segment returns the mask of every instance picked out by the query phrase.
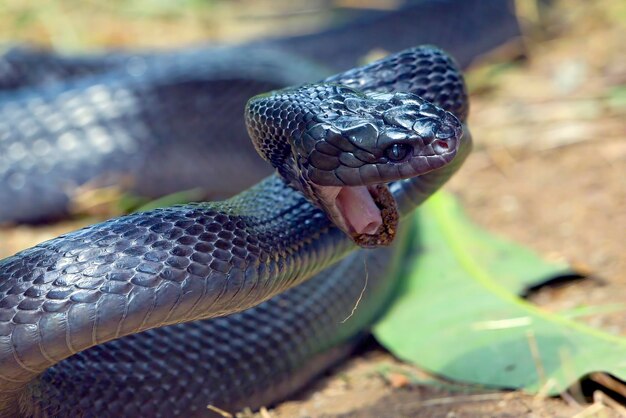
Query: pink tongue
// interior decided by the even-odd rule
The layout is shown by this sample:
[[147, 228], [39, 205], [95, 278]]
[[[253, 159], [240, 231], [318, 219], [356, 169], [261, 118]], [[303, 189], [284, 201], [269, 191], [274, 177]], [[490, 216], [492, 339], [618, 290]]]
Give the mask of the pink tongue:
[[382, 218], [379, 209], [365, 186], [360, 186], [356, 187], [342, 187], [337, 197], [337, 205], [342, 213], [344, 218], [351, 228], [355, 230], [358, 234], [367, 234], [371, 235], [375, 234], [382, 222]]

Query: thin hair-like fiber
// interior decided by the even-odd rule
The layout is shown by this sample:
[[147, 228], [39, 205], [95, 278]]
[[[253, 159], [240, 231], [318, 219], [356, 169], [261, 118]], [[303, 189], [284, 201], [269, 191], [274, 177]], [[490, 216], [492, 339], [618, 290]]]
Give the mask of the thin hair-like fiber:
[[363, 287], [358, 298], [357, 299], [350, 313], [346, 318], [341, 321], [340, 322], [340, 323], [344, 323], [353, 316], [361, 301], [368, 284], [368, 279], [369, 273], [367, 267], [367, 259], [365, 256], [363, 260], [364, 262], [365, 278]]

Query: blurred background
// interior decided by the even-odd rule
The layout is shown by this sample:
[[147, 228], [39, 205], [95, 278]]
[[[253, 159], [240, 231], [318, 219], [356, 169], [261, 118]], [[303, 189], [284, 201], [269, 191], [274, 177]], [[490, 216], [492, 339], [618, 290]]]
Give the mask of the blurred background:
[[196, 43], [237, 43], [272, 37], [318, 33], [326, 28], [337, 26], [363, 17], [380, 15], [420, 0], [236, 0], [185, 0], [177, 2], [162, 0], [67, 1], [5, 0], [0, 6], [0, 16], [2, 16], [1, 35], [4, 40], [29, 42], [67, 52], [91, 51], [122, 47], [170, 47]]
[[[2, 17], [2, 35], [4, 39], [30, 42], [67, 52], [90, 51], [97, 49], [133, 46], [152, 47], [170, 47], [196, 42], [216, 41], [233, 43], [252, 40], [260, 36], [282, 35], [314, 32], [336, 20], [349, 19], [350, 8], [337, 9], [343, 5], [348, 6], [353, 3], [359, 8], [358, 2], [283, 0], [187, 0], [172, 2], [163, 0], [65, 1], [21, 1], [7, 0], [0, 5]], [[382, 1], [362, 2], [366, 6], [373, 5], [374, 9], [398, 7], [399, 1]]]
[[[473, 219], [487, 229], [522, 243], [552, 260], [566, 260], [591, 279], [543, 289], [530, 297], [543, 307], [555, 310], [586, 304], [602, 306], [626, 301], [626, 81], [626, 2], [615, 0], [519, 0], [514, 4], [522, 33], [470, 63], [467, 74], [472, 104], [470, 123], [476, 143], [475, 152], [447, 188], [457, 194]], [[389, 0], [186, 0], [175, 2], [164, 0], [1, 0], [0, 5], [0, 44], [6, 48], [29, 45], [69, 54], [90, 53], [129, 48], [169, 49], [192, 45], [245, 43], [273, 37], [318, 33], [330, 27], [340, 27], [354, 20], [390, 12], [406, 2]], [[428, 408], [412, 404], [411, 390], [410, 383], [379, 371], [386, 366], [403, 367], [381, 350], [370, 349], [295, 401], [281, 405], [271, 416], [387, 416], [413, 416], [419, 409], [421, 416], [445, 416], [451, 409], [467, 416], [489, 416], [504, 405], [516, 416], [570, 416], [578, 412], [576, 405], [552, 398], [535, 404], [522, 394], [510, 393], [475, 402], [454, 401], [449, 405], [433, 405]], [[71, 219], [50, 225], [0, 227], [0, 258], [70, 230], [123, 212], [122, 195], [115, 193], [88, 194]], [[584, 317], [589, 324], [619, 335], [626, 335], [626, 315], [623, 309]], [[362, 62], [392, 52], [374, 48], [362, 57]]]

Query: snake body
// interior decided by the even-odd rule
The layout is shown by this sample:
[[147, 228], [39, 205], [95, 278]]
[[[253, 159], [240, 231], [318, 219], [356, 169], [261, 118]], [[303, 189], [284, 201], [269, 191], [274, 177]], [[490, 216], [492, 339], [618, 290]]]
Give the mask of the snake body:
[[[341, 358], [388, 302], [394, 288], [393, 273], [402, 252], [402, 225], [396, 224], [450, 177], [469, 152], [470, 138], [452, 112], [463, 122], [467, 113], [467, 100], [462, 77], [450, 57], [433, 47], [417, 47], [327, 79], [323, 83], [282, 90], [250, 99], [246, 112], [247, 125], [256, 148], [279, 172], [225, 202], [189, 204], [121, 217], [55, 238], [0, 262], [0, 416], [200, 416], [208, 413], [207, 404], [229, 409], [270, 404], [298, 389], [318, 372]], [[361, 228], [328, 200], [328, 192], [348, 193], [367, 189], [373, 201], [380, 194], [388, 200], [375, 203], [397, 217], [384, 215], [375, 231]], [[362, 288], [365, 274], [370, 278], [358, 310], [344, 324]], [[376, 247], [389, 244], [397, 233], [397, 245], [354, 252], [357, 246]]]

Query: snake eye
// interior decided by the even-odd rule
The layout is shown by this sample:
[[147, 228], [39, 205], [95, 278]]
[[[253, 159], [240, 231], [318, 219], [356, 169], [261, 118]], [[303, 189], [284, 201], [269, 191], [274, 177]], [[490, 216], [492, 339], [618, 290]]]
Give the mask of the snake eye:
[[408, 144], [396, 143], [386, 149], [385, 153], [388, 159], [393, 162], [397, 162], [401, 161], [406, 158], [411, 148]]

